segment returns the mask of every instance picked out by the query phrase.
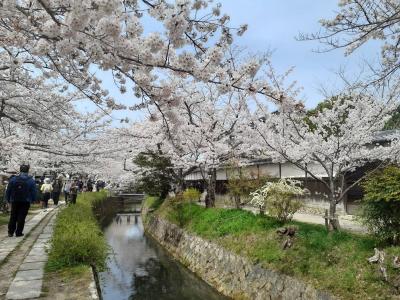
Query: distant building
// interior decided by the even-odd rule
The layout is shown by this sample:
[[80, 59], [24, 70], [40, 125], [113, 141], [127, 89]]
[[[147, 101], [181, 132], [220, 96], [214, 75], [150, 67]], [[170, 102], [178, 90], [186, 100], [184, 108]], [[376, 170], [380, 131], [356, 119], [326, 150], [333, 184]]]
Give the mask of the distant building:
[[[304, 200], [307, 207], [321, 210], [329, 208], [328, 196], [328, 191], [324, 184], [306, 174], [306, 172], [300, 169], [291, 163], [287, 162], [283, 163], [275, 163], [271, 160], [266, 159], [262, 160], [253, 160], [240, 169], [255, 178], [263, 176], [267, 176], [275, 178], [289, 178], [298, 180], [303, 183], [303, 187], [308, 189], [310, 193]], [[363, 195], [362, 188], [358, 185], [349, 190], [345, 198], [338, 204], [337, 209], [338, 213], [347, 214], [354, 214], [358, 208]], [[232, 175], [232, 169], [228, 167], [217, 168], [216, 201], [228, 201], [229, 197], [226, 186], [229, 176]], [[204, 190], [204, 182], [203, 175], [200, 170], [195, 170], [184, 178], [188, 185], [195, 187], [202, 191]], [[377, 144], [384, 145], [391, 140], [391, 136], [400, 134], [400, 130], [388, 130], [386, 131], [376, 132], [376, 136], [371, 147]], [[371, 163], [345, 176], [345, 188], [353, 183], [366, 173], [366, 171], [376, 164]], [[315, 164], [311, 164], [307, 166], [317, 177], [325, 178], [328, 176], [322, 166]]]

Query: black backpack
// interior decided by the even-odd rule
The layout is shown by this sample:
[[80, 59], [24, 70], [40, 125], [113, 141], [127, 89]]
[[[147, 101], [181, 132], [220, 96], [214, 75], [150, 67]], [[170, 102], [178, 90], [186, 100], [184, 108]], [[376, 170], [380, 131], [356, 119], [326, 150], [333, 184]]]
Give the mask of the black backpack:
[[26, 202], [29, 195], [29, 187], [27, 181], [29, 179], [25, 179], [19, 176], [17, 176], [15, 181], [14, 184], [14, 188], [12, 194], [13, 201], [18, 202]]

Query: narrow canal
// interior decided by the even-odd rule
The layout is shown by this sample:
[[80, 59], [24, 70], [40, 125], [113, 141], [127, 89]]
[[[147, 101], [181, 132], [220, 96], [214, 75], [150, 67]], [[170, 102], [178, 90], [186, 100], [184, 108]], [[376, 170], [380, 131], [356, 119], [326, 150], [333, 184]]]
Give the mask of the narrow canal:
[[123, 215], [120, 217], [117, 216], [114, 220], [105, 230], [105, 235], [107, 240], [113, 251], [108, 260], [108, 270], [99, 274], [103, 299], [108, 300], [126, 299], [145, 300], [183, 300], [187, 299], [194, 300], [208, 300], [227, 299], [201, 280], [188, 270], [170, 257], [157, 243], [145, 235], [140, 215]]

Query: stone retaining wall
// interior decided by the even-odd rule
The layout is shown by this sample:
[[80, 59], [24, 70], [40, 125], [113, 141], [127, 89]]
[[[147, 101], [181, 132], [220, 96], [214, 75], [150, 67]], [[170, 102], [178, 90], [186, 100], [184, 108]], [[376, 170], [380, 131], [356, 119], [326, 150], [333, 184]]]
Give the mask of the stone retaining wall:
[[272, 299], [301, 299], [308, 300], [321, 299], [328, 300], [336, 298], [324, 292], [317, 290], [310, 285], [288, 276], [279, 273], [275, 271], [265, 269], [251, 263], [246, 259], [230, 252], [216, 244], [205, 240], [199, 237], [189, 234], [177, 226], [168, 222], [165, 220], [151, 214], [146, 216], [144, 224], [146, 232], [155, 239], [180, 262], [224, 295], [237, 299], [255, 299], [259, 300]]

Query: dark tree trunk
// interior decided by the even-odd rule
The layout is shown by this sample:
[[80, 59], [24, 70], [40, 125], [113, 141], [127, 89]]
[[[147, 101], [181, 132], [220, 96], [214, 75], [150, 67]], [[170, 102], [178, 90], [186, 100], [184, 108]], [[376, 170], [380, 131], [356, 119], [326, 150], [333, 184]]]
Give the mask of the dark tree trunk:
[[242, 208], [241, 207], [241, 197], [237, 195], [235, 197], [234, 195], [235, 207], [238, 209]]
[[170, 188], [165, 188], [161, 191], [160, 198], [162, 199], [166, 199], [169, 193]]
[[329, 211], [329, 221], [328, 230], [331, 231], [335, 231], [340, 229], [340, 227], [338, 217], [336, 213], [336, 206], [337, 206], [335, 194], [335, 186], [333, 181], [331, 180], [330, 184], [330, 188], [331, 190], [329, 196], [329, 204], [330, 202]]
[[183, 192], [186, 188], [186, 186], [183, 174], [183, 170], [181, 169], [179, 169], [178, 178], [177, 187], [177, 191], [175, 192], [179, 193]]
[[211, 168], [209, 171], [208, 177], [207, 194], [205, 201], [206, 202], [206, 206], [207, 208], [211, 207], [215, 207], [215, 200], [216, 180], [216, 168]]

